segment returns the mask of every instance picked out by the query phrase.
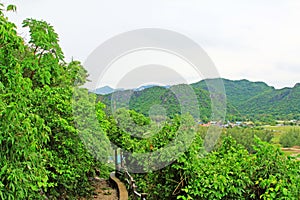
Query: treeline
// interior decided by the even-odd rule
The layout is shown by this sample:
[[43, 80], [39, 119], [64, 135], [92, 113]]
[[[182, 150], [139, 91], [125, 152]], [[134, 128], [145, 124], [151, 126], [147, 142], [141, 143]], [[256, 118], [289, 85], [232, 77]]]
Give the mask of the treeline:
[[280, 143], [283, 147], [287, 147], [300, 146], [300, 129], [298, 128], [289, 128], [288, 130], [281, 134], [280, 139]]

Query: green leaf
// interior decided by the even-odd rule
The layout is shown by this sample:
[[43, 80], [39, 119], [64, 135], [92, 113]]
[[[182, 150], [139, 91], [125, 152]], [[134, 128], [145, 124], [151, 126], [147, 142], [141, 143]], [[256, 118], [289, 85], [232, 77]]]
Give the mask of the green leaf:
[[6, 9], [7, 11], [11, 11], [15, 12], [17, 9], [18, 8], [14, 5], [8, 5]]

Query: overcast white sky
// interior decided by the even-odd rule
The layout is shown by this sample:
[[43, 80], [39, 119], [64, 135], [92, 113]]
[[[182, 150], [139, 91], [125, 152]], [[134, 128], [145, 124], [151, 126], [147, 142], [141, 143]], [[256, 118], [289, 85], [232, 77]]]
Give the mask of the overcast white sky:
[[[20, 25], [22, 20], [28, 17], [45, 20], [54, 26], [60, 37], [60, 43], [65, 53], [67, 61], [73, 58], [83, 62], [95, 48], [108, 39], [123, 32], [141, 28], [160, 28], [172, 30], [185, 35], [198, 43], [208, 54], [216, 65], [221, 77], [237, 80], [246, 78], [252, 81], [263, 81], [276, 88], [291, 87], [299, 82], [300, 68], [300, 0], [243, 0], [204, 0], [112, 0], [107, 1], [99, 0], [72, 1], [68, 0], [29, 0], [9, 1], [5, 1], [17, 5], [17, 13], [9, 14], [10, 19]], [[26, 31], [19, 29], [21, 35], [26, 37]]]

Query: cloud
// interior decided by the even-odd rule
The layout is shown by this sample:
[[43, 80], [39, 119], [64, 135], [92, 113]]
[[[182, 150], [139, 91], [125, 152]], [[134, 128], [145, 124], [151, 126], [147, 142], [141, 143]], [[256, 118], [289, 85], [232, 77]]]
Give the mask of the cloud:
[[[265, 81], [277, 87], [291, 86], [299, 81], [299, 70], [300, 61], [299, 57], [300, 47], [300, 28], [299, 24], [300, 14], [300, 1], [288, 0], [261, 1], [257, 0], [247, 1], [230, 0], [226, 1], [220, 0], [205, 1], [201, 0], [191, 0], [187, 1], [177, 0], [160, 0], [144, 1], [136, 0], [118, 1], [114, 0], [110, 1], [94, 0], [83, 1], [59, 0], [47, 1], [29, 0], [27, 1], [11, 1], [18, 5], [18, 14], [8, 14], [12, 20], [20, 24], [22, 19], [29, 17], [44, 19], [54, 25], [60, 37], [62, 47], [66, 54], [67, 59], [75, 58], [84, 61], [91, 52], [99, 45], [111, 37], [129, 30], [151, 27], [169, 29], [183, 34], [195, 41], [204, 48], [216, 64], [222, 77], [233, 79], [239, 79], [244, 78]], [[278, 63], [287, 63], [286, 67], [278, 67]]]

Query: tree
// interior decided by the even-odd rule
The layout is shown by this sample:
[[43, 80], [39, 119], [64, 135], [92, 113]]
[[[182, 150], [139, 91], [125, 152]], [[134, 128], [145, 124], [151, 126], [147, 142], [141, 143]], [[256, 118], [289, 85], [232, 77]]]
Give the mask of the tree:
[[[87, 75], [80, 63], [76, 61], [65, 63], [63, 53], [58, 43], [58, 36], [51, 25], [45, 22], [27, 18], [23, 23], [24, 28], [29, 28], [30, 36], [28, 43], [16, 33], [16, 25], [8, 21], [3, 12], [3, 7], [1, 3], [0, 21], [0, 115], [0, 199], [43, 199], [47, 197], [51, 199], [59, 198], [75, 198], [82, 195], [87, 195], [91, 188], [88, 178], [94, 173], [94, 169], [101, 166], [89, 152], [80, 137], [79, 132], [75, 125], [75, 117], [73, 111], [73, 96], [76, 88], [83, 94], [85, 90], [77, 87], [85, 82]], [[6, 10], [15, 10], [15, 6], [8, 6]], [[89, 106], [96, 104], [90, 101]]]

